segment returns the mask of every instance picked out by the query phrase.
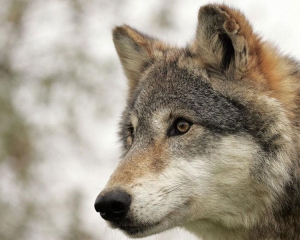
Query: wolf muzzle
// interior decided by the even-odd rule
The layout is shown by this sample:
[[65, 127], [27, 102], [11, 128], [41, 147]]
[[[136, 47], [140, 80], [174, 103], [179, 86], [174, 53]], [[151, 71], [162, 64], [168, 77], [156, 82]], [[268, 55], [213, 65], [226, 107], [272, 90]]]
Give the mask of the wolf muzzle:
[[94, 205], [96, 211], [99, 212], [102, 218], [111, 222], [117, 222], [123, 220], [126, 216], [129, 210], [131, 202], [131, 195], [126, 192], [126, 191], [119, 189], [115, 189], [110, 191], [103, 194], [100, 194], [97, 198]]

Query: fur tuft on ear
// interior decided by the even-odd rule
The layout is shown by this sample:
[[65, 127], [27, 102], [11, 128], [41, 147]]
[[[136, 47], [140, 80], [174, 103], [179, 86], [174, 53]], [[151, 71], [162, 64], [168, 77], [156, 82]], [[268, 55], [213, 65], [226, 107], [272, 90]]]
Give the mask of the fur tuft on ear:
[[198, 16], [198, 23], [196, 35], [196, 39], [192, 46], [193, 51], [203, 59], [205, 66], [210, 66], [234, 75], [233, 77], [237, 79], [241, 78], [253, 64], [255, 65], [256, 56], [255, 54], [256, 46], [260, 46], [260, 39], [253, 33], [252, 28], [243, 14], [235, 9], [232, 9], [224, 5], [210, 4], [200, 8]]
[[126, 75], [129, 81], [129, 88], [130, 92], [133, 92], [137, 85], [141, 77], [147, 66], [153, 62], [153, 61], [161, 56], [163, 52], [167, 51], [168, 46], [160, 41], [146, 35], [126, 25], [116, 27], [113, 31], [113, 39], [117, 52]]
[[151, 45], [154, 40], [151, 38], [135, 30], [128, 26], [124, 25], [116, 27], [113, 31], [113, 39], [117, 52], [126, 75], [129, 81], [129, 89], [133, 89], [137, 84], [144, 66], [150, 61], [152, 57]]

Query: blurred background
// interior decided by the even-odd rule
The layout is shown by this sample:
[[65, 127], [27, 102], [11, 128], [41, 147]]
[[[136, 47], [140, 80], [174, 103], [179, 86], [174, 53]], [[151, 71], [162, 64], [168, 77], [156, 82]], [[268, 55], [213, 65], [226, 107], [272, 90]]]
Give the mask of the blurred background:
[[[124, 240], [128, 238], [116, 230], [111, 230], [94, 210], [93, 206], [95, 198], [102, 189], [119, 160], [119, 145], [117, 137], [118, 120], [125, 103], [126, 93], [126, 81], [111, 39], [111, 29], [116, 25], [125, 23], [152, 35], [157, 36], [168, 42], [182, 46], [193, 38], [197, 22], [197, 13], [200, 6], [209, 2], [198, 0], [152, 0], [146, 1], [130, 0], [0, 0], [0, 186], [0, 240], [7, 240]], [[227, 0], [226, 3], [239, 8], [247, 15], [257, 32], [274, 43], [284, 52], [300, 58], [299, 37], [300, 13], [300, 2], [296, 0], [265, 1], [253, 0]], [[193, 236], [178, 228], [146, 239], [152, 240], [195, 240]]]

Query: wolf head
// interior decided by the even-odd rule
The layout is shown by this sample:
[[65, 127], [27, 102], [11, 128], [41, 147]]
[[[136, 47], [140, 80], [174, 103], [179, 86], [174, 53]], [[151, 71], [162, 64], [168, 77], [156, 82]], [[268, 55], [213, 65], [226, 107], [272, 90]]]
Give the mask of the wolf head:
[[113, 40], [129, 83], [129, 91], [126, 108], [122, 116], [120, 135], [123, 146], [122, 160], [110, 179], [106, 187], [99, 195], [95, 204], [96, 210], [114, 227], [119, 228], [131, 237], [141, 237], [153, 234], [178, 226], [182, 226], [201, 235], [205, 235], [208, 229], [220, 229], [239, 232], [245, 237], [248, 230], [262, 221], [264, 214], [272, 211], [273, 202], [279, 202], [285, 185], [289, 182], [292, 151], [291, 124], [295, 107], [291, 96], [295, 90], [293, 86], [284, 84], [289, 67], [289, 60], [281, 59], [275, 51], [254, 34], [248, 22], [240, 12], [223, 5], [207, 5], [199, 9], [197, 32], [195, 40], [185, 48], [172, 47], [154, 38], [148, 36], [126, 25], [114, 28]]

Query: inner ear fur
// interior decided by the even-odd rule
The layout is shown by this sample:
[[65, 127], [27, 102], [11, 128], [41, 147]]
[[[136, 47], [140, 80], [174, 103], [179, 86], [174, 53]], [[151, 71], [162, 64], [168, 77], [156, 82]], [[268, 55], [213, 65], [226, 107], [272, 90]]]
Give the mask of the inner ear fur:
[[249, 69], [255, 65], [257, 58], [256, 54], [257, 48], [260, 44], [260, 38], [254, 34], [251, 26], [243, 14], [237, 10], [228, 7], [224, 5], [210, 4], [200, 8], [198, 15], [198, 23], [196, 35], [196, 39], [192, 47], [202, 59], [205, 65], [210, 66], [219, 70], [223, 70], [234, 75], [233, 78], [240, 78], [244, 76]]

